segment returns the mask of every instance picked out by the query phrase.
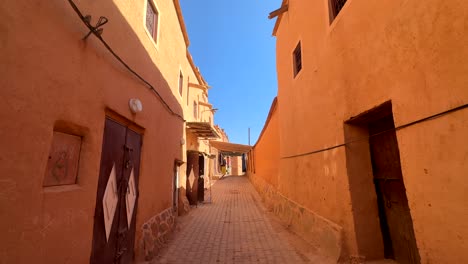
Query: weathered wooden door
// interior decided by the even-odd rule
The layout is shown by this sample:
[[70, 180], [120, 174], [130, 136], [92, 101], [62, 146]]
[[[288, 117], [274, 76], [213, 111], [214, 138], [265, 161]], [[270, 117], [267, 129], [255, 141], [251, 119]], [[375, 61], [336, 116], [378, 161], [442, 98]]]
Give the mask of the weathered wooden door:
[[198, 159], [199, 164], [199, 168], [198, 187], [198, 200], [199, 202], [203, 202], [204, 200], [204, 191], [205, 185], [204, 187], [205, 175], [205, 160], [203, 155], [199, 155], [199, 161]]
[[138, 180], [142, 139], [140, 134], [106, 117], [101, 158], [101, 163], [96, 202], [94, 220], [93, 243], [90, 263], [109, 264], [114, 263], [123, 264], [132, 263], [134, 254], [133, 250], [134, 246], [138, 192]]
[[199, 167], [199, 153], [197, 152], [191, 151], [187, 151], [187, 160], [186, 183], [186, 192], [187, 198], [189, 201], [191, 205], [196, 205], [198, 202], [198, 189]]
[[383, 118], [369, 124], [371, 158], [375, 185], [377, 194], [380, 220], [384, 242], [385, 254], [385, 258], [392, 258], [402, 264], [412, 263], [410, 264], [420, 263], [420, 259], [417, 247], [405, 188], [402, 176], [399, 153], [396, 135], [394, 128], [394, 123], [392, 115]]

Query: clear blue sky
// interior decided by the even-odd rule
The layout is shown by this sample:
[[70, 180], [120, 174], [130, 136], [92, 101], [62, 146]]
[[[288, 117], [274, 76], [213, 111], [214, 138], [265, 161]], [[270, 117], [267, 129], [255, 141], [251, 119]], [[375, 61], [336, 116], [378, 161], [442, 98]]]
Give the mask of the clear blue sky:
[[273, 99], [277, 93], [277, 84], [275, 54], [275, 38], [271, 36], [275, 21], [267, 18], [270, 12], [280, 7], [282, 0], [240, 0], [236, 1], [220, 0], [180, 0], [183, 14], [190, 41], [189, 49], [195, 62], [208, 84], [212, 87], [209, 91], [209, 100], [218, 110], [215, 115], [215, 123], [225, 129], [231, 142], [243, 144], [248, 144], [248, 128], [251, 127], [251, 145], [255, 144], [262, 129], [267, 116]]

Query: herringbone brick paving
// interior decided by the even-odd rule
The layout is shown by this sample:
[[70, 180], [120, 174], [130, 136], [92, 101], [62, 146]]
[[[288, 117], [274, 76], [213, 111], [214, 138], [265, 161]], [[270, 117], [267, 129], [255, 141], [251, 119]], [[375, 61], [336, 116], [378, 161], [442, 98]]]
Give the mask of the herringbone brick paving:
[[191, 211], [184, 224], [162, 252], [161, 256], [152, 263], [169, 263], [173, 264], [194, 263], [311, 263], [308, 259], [293, 248], [277, 229], [274, 229], [260, 201], [260, 197], [246, 177], [234, 176], [217, 181], [212, 188], [212, 203], [206, 203]]

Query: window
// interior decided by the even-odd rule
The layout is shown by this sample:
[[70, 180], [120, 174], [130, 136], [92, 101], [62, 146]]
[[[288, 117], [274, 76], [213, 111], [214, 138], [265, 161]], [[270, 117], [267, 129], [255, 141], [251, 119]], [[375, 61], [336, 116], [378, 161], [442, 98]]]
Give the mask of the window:
[[183, 91], [183, 76], [182, 71], [180, 71], [179, 76], [179, 93], [182, 97]]
[[329, 4], [330, 10], [330, 24], [336, 18], [341, 10], [345, 4], [347, 0], [330, 0]]
[[151, 1], [153, 0], [147, 0], [146, 20], [146, 28], [153, 38], [155, 42], [157, 42], [158, 28], [158, 23], [159, 13]]
[[193, 105], [193, 114], [195, 119], [198, 119], [198, 105], [194, 100]]
[[293, 64], [294, 72], [294, 76], [295, 78], [300, 71], [301, 71], [302, 67], [302, 60], [301, 55], [302, 57], [301, 50], [301, 43], [299, 42], [295, 49], [293, 53]]

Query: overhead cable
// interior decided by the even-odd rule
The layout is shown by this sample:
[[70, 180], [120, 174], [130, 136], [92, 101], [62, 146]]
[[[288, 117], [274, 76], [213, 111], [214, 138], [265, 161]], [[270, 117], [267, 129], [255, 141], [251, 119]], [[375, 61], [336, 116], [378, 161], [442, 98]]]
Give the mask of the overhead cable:
[[458, 107], [436, 114], [405, 124], [397, 127], [380, 132], [366, 137], [356, 138], [358, 139], [348, 141], [340, 144], [325, 148], [304, 153], [289, 156], [281, 157], [281, 159], [287, 159], [299, 157], [306, 156], [327, 151], [345, 146], [354, 143], [364, 141], [368, 141], [372, 137], [385, 133], [392, 131], [397, 131], [420, 123], [438, 118], [448, 114], [454, 112], [461, 110], [468, 107], [468, 104], [465, 104]]
[[[185, 122], [185, 119], [179, 114], [174, 111], [163, 98], [160, 94], [154, 87], [154, 86], [145, 79], [140, 75], [131, 67], [119, 56], [116, 53], [102, 37], [102, 29], [99, 28], [102, 24], [101, 25], [93, 26], [90, 23], [90, 16], [84, 16], [76, 5], [73, 0], [68, 0], [68, 1], [73, 9], [77, 14], [82, 21], [88, 28], [93, 35], [102, 42], [102, 43], [111, 54], [128, 70], [146, 85], [157, 97], [161, 102], [166, 110], [172, 115], [176, 117]], [[108, 20], [105, 18], [105, 23]], [[105, 17], [100, 17], [103, 18]]]

